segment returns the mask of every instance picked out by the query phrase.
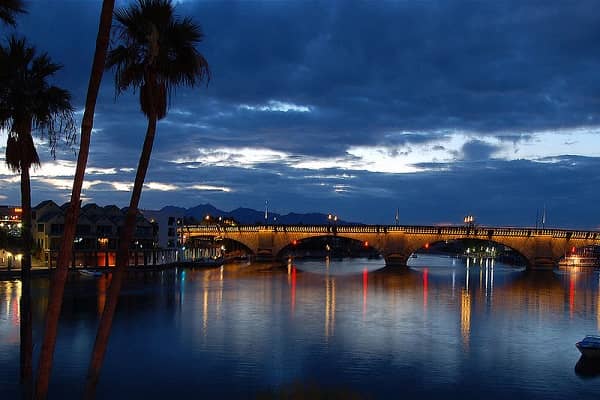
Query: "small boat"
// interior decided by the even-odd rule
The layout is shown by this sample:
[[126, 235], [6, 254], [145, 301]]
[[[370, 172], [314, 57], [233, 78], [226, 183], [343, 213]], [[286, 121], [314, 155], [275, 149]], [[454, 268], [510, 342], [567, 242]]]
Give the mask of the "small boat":
[[103, 275], [103, 272], [99, 271], [95, 271], [86, 269], [82, 269], [78, 271], [81, 275], [85, 276], [94, 277], [98, 277]]
[[600, 360], [600, 336], [588, 335], [581, 341], [576, 343], [576, 346], [583, 356], [588, 359], [596, 359]]
[[225, 263], [225, 259], [223, 257], [219, 257], [213, 258], [209, 257], [203, 258], [205, 257], [201, 258], [197, 258], [192, 261], [192, 265], [195, 266], [203, 267], [212, 266], [220, 266]]

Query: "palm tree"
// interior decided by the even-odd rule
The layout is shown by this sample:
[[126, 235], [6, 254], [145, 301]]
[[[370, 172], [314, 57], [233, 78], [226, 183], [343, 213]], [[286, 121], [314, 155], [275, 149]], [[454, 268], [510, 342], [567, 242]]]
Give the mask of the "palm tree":
[[21, 0], [0, 0], [0, 21], [2, 21], [8, 25], [15, 27], [16, 25], [15, 15], [19, 13], [26, 13], [23, 1]]
[[47, 310], [43, 340], [37, 374], [35, 393], [35, 399], [46, 399], [51, 371], [65, 284], [72, 251], [72, 246], [78, 217], [81, 193], [88, 156], [94, 119], [95, 106], [104, 70], [109, 40], [115, 0], [104, 0], [101, 11], [95, 51], [88, 87], [84, 113], [82, 120], [80, 145], [70, 204], [66, 214], [64, 231], [57, 262], [57, 268], [53, 277], [50, 297]]
[[74, 137], [73, 109], [70, 103], [70, 93], [47, 82], [62, 66], [53, 63], [46, 53], [36, 56], [35, 48], [29, 46], [24, 39], [13, 37], [9, 38], [7, 47], [0, 46], [0, 128], [8, 130], [8, 137], [6, 149], [6, 163], [11, 170], [21, 174], [21, 193], [23, 254], [21, 264], [22, 297], [21, 302], [21, 378], [27, 393], [30, 389], [32, 372], [32, 347], [30, 282], [32, 237], [31, 232], [31, 194], [29, 170], [33, 166], [40, 166], [40, 160], [33, 141], [32, 131], [38, 131], [49, 138], [53, 155], [59, 134], [65, 133], [70, 142]]
[[107, 68], [114, 68], [116, 93], [120, 94], [131, 88], [139, 90], [140, 109], [149, 121], [124, 226], [121, 232], [116, 270], [114, 274], [99, 326], [89, 367], [85, 393], [87, 398], [93, 398], [107, 344], [121, 286], [123, 273], [128, 263], [130, 243], [133, 237], [139, 201], [149, 162], [158, 121], [166, 116], [170, 98], [175, 88], [182, 85], [194, 87], [210, 80], [210, 73], [208, 63], [195, 47], [204, 37], [201, 28], [189, 18], [179, 18], [174, 15], [174, 7], [171, 0], [138, 0], [128, 8], [120, 9], [115, 12], [115, 40], [118, 45], [110, 51], [107, 60]]

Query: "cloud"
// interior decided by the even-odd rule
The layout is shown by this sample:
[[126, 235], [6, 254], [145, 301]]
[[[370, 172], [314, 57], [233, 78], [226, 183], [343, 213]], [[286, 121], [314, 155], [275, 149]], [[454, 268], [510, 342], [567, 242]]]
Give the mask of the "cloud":
[[231, 188], [226, 187], [222, 187], [210, 185], [196, 185], [198, 184], [190, 186], [190, 189], [201, 191], [205, 191], [224, 192], [232, 192]]
[[144, 185], [145, 188], [149, 190], [167, 191], [174, 191], [178, 189], [177, 185], [154, 182], [146, 182]]
[[472, 140], [465, 143], [462, 147], [462, 156], [465, 161], [477, 161], [489, 159], [491, 156], [499, 150], [498, 146], [479, 140]]
[[282, 152], [264, 148], [225, 148], [223, 147], [210, 149], [204, 148], [197, 149], [197, 156], [187, 157], [175, 159], [173, 162], [177, 164], [188, 164], [187, 168], [196, 168], [202, 165], [229, 167], [253, 168], [260, 164], [269, 162], [274, 163], [286, 160], [291, 156]]
[[281, 112], [311, 112], [311, 106], [300, 105], [274, 100], [269, 100], [266, 105], [251, 105], [243, 104], [238, 107], [244, 110], [256, 111]]
[[86, 173], [93, 175], [112, 175], [117, 173], [116, 169], [114, 168], [101, 168], [89, 167], [87, 168], [86, 169]]
[[[518, 224], [529, 221], [539, 203], [548, 202], [558, 222], [586, 224], [596, 216], [597, 179], [593, 174], [600, 159], [600, 108], [596, 97], [600, 90], [600, 53], [597, 49], [599, 18], [596, 1], [560, 2], [352, 2], [208, 2], [178, 1], [178, 14], [189, 15], [201, 24], [206, 36], [199, 48], [210, 63], [213, 76], [209, 86], [175, 91], [167, 118], [159, 123], [143, 198], [144, 208], [212, 202], [221, 207], [247, 206], [261, 208], [266, 198], [283, 210], [296, 211], [332, 210], [358, 221], [391, 222], [399, 204], [404, 220], [414, 222], [459, 221], [468, 209], [486, 222]], [[124, 93], [115, 99], [112, 72], [105, 73], [95, 116], [85, 195], [99, 203], [127, 203], [148, 122], [140, 111], [138, 93]], [[79, 116], [83, 107], [101, 2], [56, 1], [53, 8], [34, 1], [19, 26], [23, 33], [64, 67], [55, 82], [70, 90]], [[60, 150], [55, 162], [42, 150], [43, 167], [32, 172], [32, 195], [37, 199], [55, 198], [61, 202], [68, 198], [77, 156], [69, 150]], [[7, 202], [19, 202], [18, 176], [5, 169], [0, 142], [0, 180]]]

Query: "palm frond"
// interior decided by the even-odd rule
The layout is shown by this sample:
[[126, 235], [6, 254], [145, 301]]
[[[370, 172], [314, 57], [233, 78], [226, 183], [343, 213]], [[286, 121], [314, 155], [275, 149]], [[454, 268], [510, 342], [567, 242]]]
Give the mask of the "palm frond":
[[12, 172], [20, 172], [24, 169], [28, 169], [34, 166], [40, 166], [40, 160], [34, 144], [32, 136], [29, 134], [21, 134], [14, 132], [10, 132], [8, 136], [5, 157], [6, 164]]
[[210, 81], [210, 69], [207, 61], [195, 46], [203, 40], [204, 35], [200, 27], [189, 18], [180, 18], [175, 15], [172, 0], [138, 0], [129, 7], [117, 10], [114, 14], [114, 25], [113, 47], [110, 51], [107, 60], [107, 68], [113, 68], [115, 73], [115, 91], [116, 96], [131, 88], [140, 90], [140, 106], [143, 113], [148, 116], [154, 110], [159, 120], [165, 116], [175, 87], [182, 86], [194, 87]]
[[22, 14], [27, 13], [22, 0], [0, 0], [0, 20], [9, 25], [15, 27], [16, 25], [16, 14]]
[[[49, 84], [48, 80], [62, 67], [58, 64], [54, 63], [46, 53], [37, 55], [34, 47], [28, 45], [24, 39], [13, 36], [8, 39], [7, 46], [0, 46], [0, 127], [7, 129], [13, 135], [9, 137], [11, 153], [11, 168], [18, 168], [27, 167], [39, 163], [39, 159], [32, 139], [28, 139], [34, 131], [49, 139], [51, 154], [55, 156], [56, 145], [59, 138], [64, 137], [66, 142], [70, 146], [74, 141], [77, 130], [74, 120], [70, 94], [65, 90]], [[33, 146], [33, 150], [28, 147], [17, 151], [15, 146]], [[13, 157], [22, 158], [21, 162], [15, 162]], [[7, 164], [9, 158], [7, 153]]]

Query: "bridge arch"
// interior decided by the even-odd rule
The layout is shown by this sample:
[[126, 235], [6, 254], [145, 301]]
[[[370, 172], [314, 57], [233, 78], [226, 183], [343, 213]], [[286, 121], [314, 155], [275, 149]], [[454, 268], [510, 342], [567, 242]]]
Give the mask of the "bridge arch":
[[517, 250], [495, 240], [476, 238], [456, 238], [452, 239], [441, 240], [431, 243], [427, 243], [421, 247], [416, 249], [412, 254], [459, 254], [468, 256], [470, 258], [496, 258], [503, 262], [516, 265], [523, 266], [527, 265], [527, 258]]
[[339, 257], [354, 256], [362, 254], [365, 256], [381, 255], [382, 251], [373, 246], [367, 241], [360, 240], [346, 235], [334, 235], [330, 233], [305, 237], [301, 239], [293, 239], [290, 243], [284, 244], [275, 254], [275, 258], [279, 259], [286, 258], [289, 256], [310, 254], [323, 257], [329, 255], [335, 257]]
[[229, 234], [225, 232], [215, 231], [208, 231], [210, 232], [188, 233], [186, 236], [186, 243], [193, 247], [197, 245], [197, 241], [204, 239], [210, 239], [214, 241], [222, 241], [227, 249], [230, 250], [230, 244], [234, 244], [234, 247], [243, 249], [250, 255], [256, 255], [257, 239], [251, 235], [249, 236], [240, 234], [236, 235]]

